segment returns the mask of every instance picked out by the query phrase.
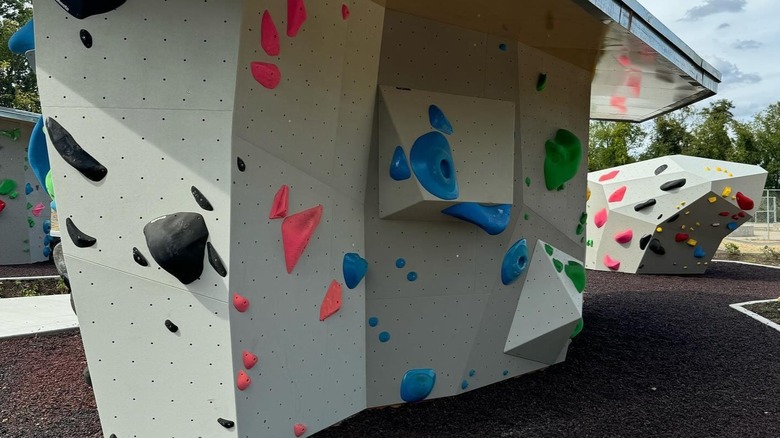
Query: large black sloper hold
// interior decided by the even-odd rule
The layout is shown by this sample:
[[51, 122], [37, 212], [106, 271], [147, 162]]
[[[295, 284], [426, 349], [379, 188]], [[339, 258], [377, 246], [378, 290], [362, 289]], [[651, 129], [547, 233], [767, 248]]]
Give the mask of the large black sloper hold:
[[663, 191], [668, 191], [676, 189], [681, 188], [686, 185], [686, 179], [684, 178], [683, 178], [675, 180], [669, 181], [661, 185], [660, 188]]
[[94, 237], [88, 235], [80, 230], [73, 222], [71, 218], [66, 218], [66, 227], [69, 235], [75, 245], [80, 248], [85, 248], [93, 246], [97, 241]]
[[206, 245], [209, 234], [204, 218], [200, 214], [188, 212], [181, 212], [160, 217], [147, 224], [144, 229], [147, 245], [154, 260], [164, 269], [184, 284], [191, 283], [199, 278], [203, 270]]
[[46, 118], [46, 127], [51, 141], [57, 151], [65, 161], [89, 179], [96, 182], [101, 181], [107, 174], [107, 169], [81, 147], [75, 140], [68, 131], [64, 128], [55, 120], [51, 118]]
[[75, 18], [82, 19], [86, 18], [90, 16], [109, 12], [124, 4], [126, 0], [55, 0], [58, 4]]

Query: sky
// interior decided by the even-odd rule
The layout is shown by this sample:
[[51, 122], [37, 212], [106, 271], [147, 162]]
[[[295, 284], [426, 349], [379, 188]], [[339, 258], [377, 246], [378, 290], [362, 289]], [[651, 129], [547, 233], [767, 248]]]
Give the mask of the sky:
[[708, 105], [714, 99], [726, 98], [732, 101], [736, 108], [732, 111], [736, 117], [745, 120], [771, 104], [780, 101], [780, 6], [779, 0], [640, 0], [641, 4], [704, 59], [721, 72], [722, 80], [716, 96], [696, 106]]

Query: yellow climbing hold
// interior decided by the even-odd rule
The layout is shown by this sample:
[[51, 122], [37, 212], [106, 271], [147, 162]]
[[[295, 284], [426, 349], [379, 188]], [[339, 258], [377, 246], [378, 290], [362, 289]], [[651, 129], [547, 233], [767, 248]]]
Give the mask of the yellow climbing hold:
[[708, 200], [710, 203], [715, 203], [717, 200], [717, 198], [713, 196], [714, 197], [709, 197]]
[[591, 191], [589, 187], [587, 187], [586, 190], [586, 200], [589, 200], [591, 196]]
[[686, 203], [684, 200], [682, 203], [681, 201], [681, 206], [685, 206], [686, 204]]
[[722, 168], [720, 167], [716, 167], [716, 171], [721, 172], [722, 170]]
[[706, 166], [705, 169], [707, 171], [711, 171], [711, 168], [708, 166]]
[[659, 233], [663, 231], [662, 227], [657, 227], [656, 229], [656, 233], [657, 232]]
[[694, 239], [689, 239], [687, 242], [688, 245], [691, 246], [696, 246], [698, 242]]
[[722, 196], [724, 197], [728, 197], [731, 193], [732, 189], [731, 188], [727, 186], [726, 188], [725, 186], [722, 192]]
[[700, 222], [696, 222], [696, 226], [701, 226], [701, 223]]
[[733, 177], [733, 173], [729, 173], [729, 177]]

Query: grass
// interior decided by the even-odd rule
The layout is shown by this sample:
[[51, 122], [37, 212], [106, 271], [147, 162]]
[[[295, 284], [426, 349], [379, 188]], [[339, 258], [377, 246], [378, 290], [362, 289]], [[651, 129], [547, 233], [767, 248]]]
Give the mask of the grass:
[[780, 325], [780, 299], [776, 300], [762, 303], [758, 303], [750, 305], [744, 306], [744, 308], [760, 315]]
[[26, 297], [61, 294], [67, 294], [68, 290], [61, 278], [53, 278], [51, 279], [21, 280], [12, 280], [0, 281], [0, 298]]

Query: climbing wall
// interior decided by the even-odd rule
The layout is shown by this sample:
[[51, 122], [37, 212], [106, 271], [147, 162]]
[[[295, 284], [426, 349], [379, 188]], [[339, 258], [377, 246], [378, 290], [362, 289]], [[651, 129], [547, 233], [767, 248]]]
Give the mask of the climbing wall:
[[592, 269], [649, 274], [700, 274], [705, 272], [723, 238], [750, 219], [758, 207], [767, 172], [757, 166], [678, 155], [674, 155], [590, 173], [588, 177], [590, 197], [588, 201], [587, 234], [587, 266]]

